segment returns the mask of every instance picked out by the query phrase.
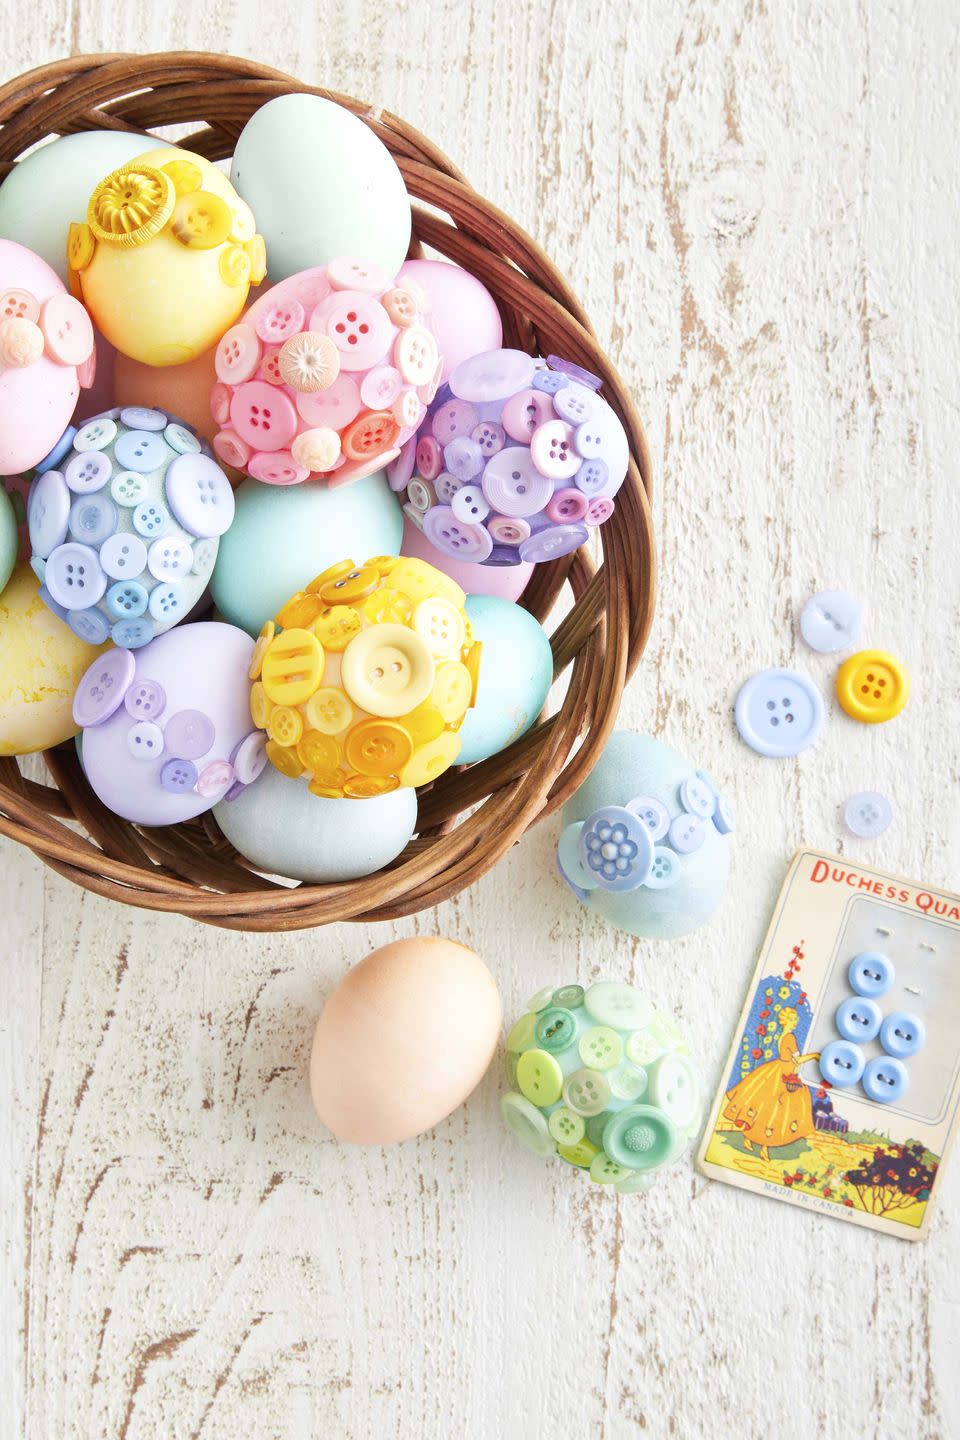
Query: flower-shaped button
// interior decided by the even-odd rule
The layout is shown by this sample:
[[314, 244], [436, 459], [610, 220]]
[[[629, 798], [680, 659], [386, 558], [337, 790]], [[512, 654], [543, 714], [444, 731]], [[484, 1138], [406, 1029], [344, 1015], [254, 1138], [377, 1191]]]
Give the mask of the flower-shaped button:
[[304, 331], [285, 339], [279, 352], [277, 362], [280, 378], [298, 393], [311, 394], [328, 389], [338, 377], [340, 369], [340, 354], [328, 336], [316, 331]]
[[819, 691], [810, 680], [788, 669], [773, 668], [754, 675], [740, 688], [735, 705], [736, 724], [742, 739], [759, 754], [771, 758], [792, 756], [814, 744], [822, 726], [824, 715], [823, 701]]
[[848, 1040], [837, 1040], [825, 1045], [819, 1057], [819, 1068], [823, 1079], [833, 1086], [839, 1088], [849, 1087], [857, 1083], [864, 1071], [865, 1062], [863, 1053], [858, 1046]]
[[601, 887], [619, 893], [635, 890], [644, 883], [651, 870], [653, 855], [653, 841], [645, 824], [624, 807], [609, 806], [599, 810], [588, 818], [579, 839], [580, 858], [585, 868], [592, 873]]
[[894, 1103], [904, 1095], [909, 1086], [909, 1075], [907, 1069], [899, 1060], [888, 1055], [873, 1058], [865, 1067], [862, 1076], [862, 1087], [869, 1099], [882, 1104]]
[[882, 723], [893, 718], [902, 711], [909, 697], [909, 679], [904, 668], [896, 658], [886, 652], [867, 650], [853, 655], [840, 667], [836, 679], [836, 692], [840, 705], [851, 718], [870, 724]]
[[874, 1001], [865, 997], [855, 996], [848, 998], [839, 1005], [835, 1017], [835, 1026], [841, 1037], [856, 1044], [866, 1043], [874, 1039], [880, 1031], [882, 1015], [880, 1008]]

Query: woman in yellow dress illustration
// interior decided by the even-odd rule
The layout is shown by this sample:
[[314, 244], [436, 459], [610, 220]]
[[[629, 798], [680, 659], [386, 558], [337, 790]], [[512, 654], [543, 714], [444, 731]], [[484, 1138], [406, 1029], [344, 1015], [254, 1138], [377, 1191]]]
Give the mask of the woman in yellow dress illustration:
[[800, 1054], [794, 1033], [799, 1021], [798, 1012], [791, 1007], [783, 1007], [778, 1016], [783, 1031], [778, 1048], [778, 1058], [760, 1065], [741, 1080], [728, 1092], [718, 1129], [737, 1130], [743, 1135], [745, 1149], [751, 1152], [758, 1143], [762, 1160], [769, 1160], [769, 1149], [787, 1145], [812, 1133], [815, 1129], [809, 1087], [801, 1080], [798, 1071], [805, 1062], [819, 1058], [819, 1053]]

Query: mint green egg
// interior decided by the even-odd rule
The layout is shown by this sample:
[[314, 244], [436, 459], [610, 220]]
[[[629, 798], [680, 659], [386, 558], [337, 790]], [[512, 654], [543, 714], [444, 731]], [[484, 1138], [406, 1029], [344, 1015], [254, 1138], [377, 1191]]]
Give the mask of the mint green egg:
[[549, 640], [537, 620], [517, 603], [494, 596], [468, 594], [465, 607], [482, 647], [476, 705], [468, 710], [460, 731], [461, 749], [457, 764], [471, 764], [498, 753], [528, 730], [540, 714], [553, 678], [553, 659]]
[[304, 588], [315, 575], [341, 560], [352, 559], [359, 563], [378, 555], [399, 555], [402, 533], [402, 512], [396, 496], [390, 491], [383, 470], [334, 490], [316, 482], [280, 488], [247, 478], [237, 489], [235, 519], [221, 540], [212, 579], [213, 602], [226, 620], [255, 636], [297, 590]]
[[68, 135], [49, 142], [19, 161], [0, 186], [0, 237], [16, 241], [42, 257], [66, 283], [67, 279], [66, 246], [69, 223], [85, 221], [89, 199], [96, 185], [110, 172], [156, 145], [149, 136], [117, 131], [99, 130]]
[[5, 587], [15, 565], [18, 548], [18, 528], [13, 504], [5, 489], [0, 486], [0, 592]]
[[339, 256], [352, 256], [377, 263], [393, 278], [406, 257], [411, 231], [410, 201], [400, 172], [388, 149], [367, 125], [342, 106], [318, 96], [291, 94], [272, 99], [253, 114], [237, 140], [231, 171], [231, 182], [253, 211], [265, 241], [269, 281], [275, 283], [306, 268], [323, 265]]

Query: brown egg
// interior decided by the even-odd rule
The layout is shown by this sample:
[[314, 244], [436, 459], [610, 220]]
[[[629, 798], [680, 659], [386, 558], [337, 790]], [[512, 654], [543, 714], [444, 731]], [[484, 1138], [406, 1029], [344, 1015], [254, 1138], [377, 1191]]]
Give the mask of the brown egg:
[[496, 1050], [501, 1026], [501, 1006], [497, 988], [489, 969], [475, 952], [453, 941], [436, 938], [415, 938], [397, 941], [375, 950], [345, 976], [329, 995], [315, 1031], [310, 1066], [311, 1095], [319, 1118], [339, 1139], [358, 1144], [384, 1144], [405, 1140], [432, 1127], [463, 1103], [482, 1078]]

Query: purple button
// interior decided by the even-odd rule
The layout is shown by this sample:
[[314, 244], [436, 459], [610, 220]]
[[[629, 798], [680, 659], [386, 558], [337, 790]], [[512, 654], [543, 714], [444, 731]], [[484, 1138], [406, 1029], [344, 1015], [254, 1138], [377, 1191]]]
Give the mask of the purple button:
[[571, 383], [557, 392], [553, 399], [553, 409], [559, 417], [574, 426], [578, 426], [592, 417], [596, 409], [593, 392], [579, 383]]
[[191, 760], [187, 759], [175, 758], [167, 761], [161, 770], [160, 781], [164, 790], [172, 794], [182, 794], [193, 790], [198, 778], [198, 770]]
[[550, 354], [547, 358], [549, 368], [560, 373], [596, 392], [600, 389], [602, 382], [600, 378], [571, 361]]
[[603, 495], [609, 482], [609, 468], [605, 460], [598, 456], [584, 461], [573, 478], [574, 485], [585, 494], [592, 497]]
[[79, 682], [73, 702], [73, 717], [76, 724], [82, 728], [96, 726], [110, 718], [121, 705], [135, 672], [135, 659], [128, 650], [116, 649], [108, 651], [92, 663]]
[[111, 460], [101, 451], [86, 451], [74, 455], [64, 470], [64, 478], [69, 489], [77, 494], [87, 494], [96, 492], [105, 486], [112, 473]]
[[503, 448], [506, 441], [506, 433], [502, 424], [494, 420], [482, 420], [471, 433], [471, 437], [478, 445], [484, 457], [488, 458]]
[[254, 730], [243, 739], [233, 752], [231, 762], [238, 782], [245, 787], [258, 778], [267, 764], [266, 745], [266, 734], [260, 730]]
[[457, 438], [468, 437], [477, 424], [478, 416], [474, 406], [465, 400], [453, 398], [435, 408], [431, 420], [431, 433], [442, 449]]
[[453, 394], [462, 399], [476, 403], [505, 399], [517, 391], [530, 387], [536, 370], [534, 360], [522, 350], [500, 349], [471, 357], [461, 362], [450, 375], [449, 382]]
[[235, 801], [248, 787], [239, 781], [235, 781], [223, 798], [226, 802]]
[[462, 486], [463, 482], [446, 472], [441, 472], [434, 481], [434, 491], [438, 500], [447, 505], [451, 504], [455, 495]]
[[507, 516], [526, 517], [536, 514], [545, 508], [553, 493], [552, 481], [537, 470], [528, 448], [523, 446], [509, 446], [498, 452], [488, 461], [481, 480], [483, 492], [492, 509]]
[[225, 474], [215, 462], [201, 452], [177, 456], [166, 471], [166, 496], [171, 510], [184, 529], [199, 537], [206, 538], [219, 537], [229, 528], [234, 518], [235, 502], [232, 488]]
[[666, 807], [656, 798], [645, 795], [641, 795], [627, 802], [626, 808], [646, 825], [654, 841], [660, 840], [667, 835], [670, 825], [670, 816]]
[[400, 449], [400, 454], [388, 465], [386, 470], [388, 482], [392, 491], [399, 493], [405, 489], [414, 472], [417, 442], [416, 436], [411, 436]]
[[697, 817], [685, 812], [672, 821], [669, 832], [669, 843], [679, 854], [691, 853], [699, 849], [704, 843], [705, 833], [702, 821]]
[[214, 725], [208, 716], [199, 710], [182, 710], [171, 716], [166, 725], [164, 733], [166, 748], [177, 756], [186, 759], [196, 759], [206, 754], [211, 748], [214, 742], [216, 733]]
[[453, 558], [479, 563], [487, 559], [493, 548], [491, 537], [482, 525], [465, 523], [457, 520], [449, 506], [435, 506], [424, 517], [424, 532], [429, 540], [443, 553]]
[[150, 679], [140, 679], [131, 685], [124, 697], [124, 704], [128, 713], [137, 720], [156, 720], [163, 712], [166, 702], [165, 692], [160, 684]]
[[66, 539], [71, 502], [71, 494], [61, 473], [52, 469], [38, 478], [31, 488], [28, 505], [28, 521], [30, 542], [35, 556], [45, 559]]
[[159, 726], [149, 721], [139, 721], [133, 725], [127, 733], [127, 749], [135, 759], [147, 761], [159, 758], [164, 749], [164, 735]]
[[91, 645], [100, 645], [109, 638], [109, 625], [99, 610], [94, 607], [81, 610], [72, 610], [67, 613], [67, 623], [72, 631], [82, 640]]
[[462, 481], [467, 481], [478, 475], [484, 466], [484, 457], [479, 445], [468, 436], [460, 436], [447, 444], [444, 450], [444, 462], [446, 470], [456, 478]]
[[500, 544], [494, 544], [487, 559], [483, 563], [488, 566], [502, 567], [519, 565], [521, 563], [519, 554], [516, 548]]
[[570, 383], [568, 377], [564, 374], [555, 370], [543, 369], [538, 369], [533, 377], [532, 388], [539, 390], [550, 395], [554, 395], [562, 388]]
[[605, 889], [618, 893], [634, 891], [646, 882], [652, 868], [654, 847], [649, 830], [639, 818], [623, 807], [607, 806], [593, 813], [584, 823], [578, 842], [579, 855], [585, 870]]
[[521, 544], [519, 553], [522, 561], [530, 563], [539, 563], [554, 560], [573, 552], [588, 540], [588, 533], [585, 527], [580, 524], [552, 526], [532, 535]]

